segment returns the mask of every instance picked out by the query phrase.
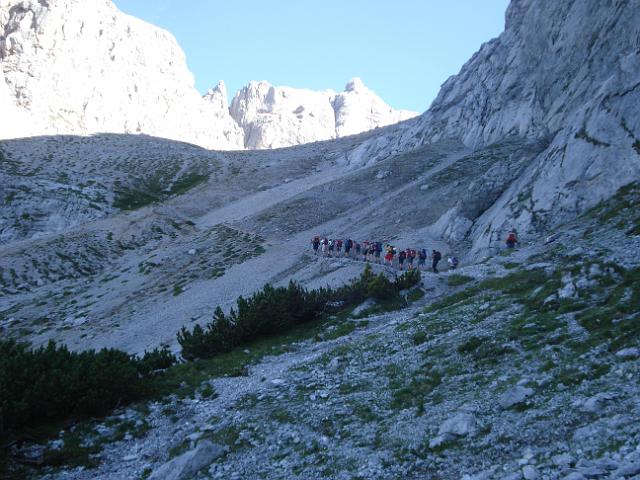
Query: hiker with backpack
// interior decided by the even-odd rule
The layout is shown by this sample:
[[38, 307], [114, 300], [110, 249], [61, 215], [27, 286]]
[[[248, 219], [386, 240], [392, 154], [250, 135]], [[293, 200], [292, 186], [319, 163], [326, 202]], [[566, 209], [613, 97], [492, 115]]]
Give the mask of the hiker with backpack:
[[394, 251], [393, 246], [392, 246], [388, 243], [385, 247], [385, 255], [384, 259], [386, 263], [388, 263], [391, 268], [393, 265]]
[[343, 240], [339, 239], [337, 240], [336, 241], [336, 248], [337, 254], [336, 252], [336, 257], [340, 257], [343, 245]]
[[329, 239], [328, 249], [329, 255], [329, 257], [333, 257], [333, 253], [335, 249], [335, 242], [333, 239]]
[[363, 242], [362, 253], [362, 260], [366, 262], [368, 262], [368, 256], [370, 253], [370, 243], [369, 241], [365, 241]]
[[399, 271], [400, 269], [402, 272], [403, 268], [404, 262], [407, 256], [406, 252], [405, 250], [401, 250], [398, 256], [399, 267]]
[[512, 249], [519, 243], [517, 239], [516, 235], [514, 231], [510, 231], [505, 242], [508, 249]]
[[382, 246], [381, 242], [375, 242], [374, 245], [374, 254], [375, 262], [379, 264], [381, 262], [381, 258]]
[[408, 269], [413, 271], [413, 267], [414, 261], [416, 257], [416, 251], [413, 249], [408, 248], [410, 249], [407, 249], [407, 255]]
[[353, 242], [349, 237], [345, 242], [345, 255], [346, 257], [350, 257], [350, 252], [353, 246]]
[[361, 245], [358, 241], [354, 242], [354, 247], [355, 253], [354, 258], [357, 259], [359, 258], [361, 251]]
[[322, 255], [323, 257], [327, 255], [328, 247], [328, 240], [326, 237], [322, 239], [321, 245]]
[[319, 247], [320, 245], [320, 238], [319, 236], [315, 236], [311, 241], [313, 250], [314, 250], [314, 255], [317, 256]]
[[419, 250], [418, 255], [418, 269], [423, 271], [426, 267], [427, 252], [424, 248]]
[[448, 259], [448, 263], [451, 270], [456, 270], [458, 266], [459, 262], [456, 256], [449, 256]]
[[442, 253], [436, 250], [432, 250], [432, 269], [434, 273], [439, 273], [437, 266], [442, 257]]

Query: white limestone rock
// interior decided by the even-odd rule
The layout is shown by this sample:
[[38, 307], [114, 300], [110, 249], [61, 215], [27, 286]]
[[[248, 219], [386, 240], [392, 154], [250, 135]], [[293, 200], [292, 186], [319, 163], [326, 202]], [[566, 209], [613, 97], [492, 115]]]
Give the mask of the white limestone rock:
[[417, 113], [405, 110], [394, 110], [372, 91], [365, 86], [361, 79], [356, 77], [351, 80], [346, 84], [344, 92], [337, 94], [332, 100], [332, 105], [335, 112], [335, 137], [341, 137], [356, 134], [376, 128], [400, 122], [415, 117]]
[[[207, 147], [225, 149], [242, 147], [242, 134], [229, 116], [228, 111], [202, 97], [194, 87], [194, 80], [186, 65], [184, 54], [170, 33], [120, 12], [110, 0], [51, 0], [47, 2], [32, 0], [0, 0], [0, 65], [11, 102], [31, 120], [30, 134], [88, 134], [101, 132], [122, 133], [140, 133], [189, 142]], [[8, 122], [2, 122], [0, 137], [13, 137], [16, 132], [7, 132]], [[0, 91], [0, 102], [7, 102], [6, 95]]]
[[413, 112], [393, 109], [364, 85], [360, 79], [355, 78], [349, 82], [345, 88], [345, 92], [337, 94], [331, 90], [315, 91], [284, 86], [274, 86], [265, 81], [253, 82], [237, 92], [231, 103], [230, 112], [235, 121], [243, 128], [245, 137], [245, 146], [250, 149], [277, 148], [352, 135], [397, 122], [418, 115]]
[[199, 443], [195, 449], [186, 452], [163, 465], [154, 471], [149, 478], [149, 480], [187, 480], [192, 478], [198, 471], [212, 463], [226, 453], [223, 447], [206, 440]]
[[265, 81], [251, 83], [237, 92], [232, 101], [230, 111], [233, 118], [243, 128], [245, 137], [245, 146], [250, 149], [276, 148], [335, 138], [334, 115], [330, 100], [334, 93], [329, 90], [322, 92], [286, 87], [275, 87]]
[[640, 357], [640, 349], [633, 347], [629, 347], [631, 348], [626, 348], [618, 351], [617, 353], [616, 351], [616, 357], [617, 357], [623, 360], [632, 360], [637, 358]]
[[524, 402], [535, 393], [533, 389], [521, 386], [517, 386], [508, 390], [501, 395], [498, 402], [500, 406], [504, 409], [508, 409], [513, 407]]

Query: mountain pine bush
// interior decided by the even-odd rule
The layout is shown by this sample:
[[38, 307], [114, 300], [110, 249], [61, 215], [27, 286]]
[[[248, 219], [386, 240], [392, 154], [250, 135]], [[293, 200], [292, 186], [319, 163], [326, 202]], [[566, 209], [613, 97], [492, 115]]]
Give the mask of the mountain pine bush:
[[384, 301], [398, 296], [399, 292], [415, 285], [420, 281], [420, 274], [417, 270], [405, 273], [392, 282], [383, 274], [375, 275], [368, 264], [360, 277], [339, 289], [323, 288], [310, 291], [291, 281], [287, 287], [274, 287], [268, 284], [260, 291], [248, 298], [238, 297], [237, 307], [226, 314], [218, 307], [214, 313], [213, 320], [204, 327], [197, 325], [190, 331], [184, 326], [176, 336], [182, 348], [182, 356], [187, 360], [194, 360], [200, 358], [210, 358], [229, 351], [238, 346], [263, 337], [283, 333], [292, 328], [319, 319], [323, 314], [360, 303], [368, 298]]
[[99, 351], [70, 352], [66, 346], [58, 346], [53, 342], [34, 350], [27, 344], [10, 340], [0, 342], [0, 432], [28, 427], [77, 416], [100, 416], [119, 405], [124, 405], [149, 395], [152, 391], [151, 378], [154, 371], [171, 366], [177, 359], [166, 349], [158, 349], [148, 353], [141, 359], [116, 349], [103, 349]]

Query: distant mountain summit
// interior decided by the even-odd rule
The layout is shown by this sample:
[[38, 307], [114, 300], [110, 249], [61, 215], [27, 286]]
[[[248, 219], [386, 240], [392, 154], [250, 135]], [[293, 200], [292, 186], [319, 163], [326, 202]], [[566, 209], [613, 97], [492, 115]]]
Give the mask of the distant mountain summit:
[[[194, 87], [194, 79], [186, 64], [184, 53], [170, 33], [123, 13], [109, 0], [84, 1], [80, 0], [0, 0], [0, 107], [11, 119], [0, 124], [0, 138], [48, 134], [139, 133], [188, 142], [215, 149], [267, 148], [292, 145], [357, 133], [407, 118], [415, 114], [394, 111], [359, 82], [350, 82], [353, 88], [343, 94], [276, 87], [277, 95], [269, 95], [270, 84], [253, 82], [237, 93], [230, 116], [224, 83], [210, 90], [203, 98]], [[333, 112], [332, 100], [346, 94], [359, 96], [357, 101], [337, 101], [338, 108]], [[301, 107], [305, 112], [293, 113]]]
[[251, 83], [236, 93], [231, 105], [231, 115], [245, 131], [245, 146], [250, 149], [285, 147], [314, 141], [331, 139], [359, 133], [405, 120], [417, 116], [415, 112], [393, 109], [372, 91], [367, 88], [359, 78], [354, 78], [347, 83], [344, 93], [336, 93], [332, 90], [320, 91], [313, 91], [282, 86], [276, 87], [264, 81]]

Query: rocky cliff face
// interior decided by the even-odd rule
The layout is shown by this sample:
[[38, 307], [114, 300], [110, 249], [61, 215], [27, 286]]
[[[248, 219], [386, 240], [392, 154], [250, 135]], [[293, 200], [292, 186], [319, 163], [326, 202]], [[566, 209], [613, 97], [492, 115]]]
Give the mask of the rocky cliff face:
[[502, 183], [501, 188], [476, 186], [491, 206], [476, 216], [466, 217], [463, 204], [447, 213], [446, 220], [440, 223], [440, 233], [456, 230], [458, 237], [470, 237], [478, 247], [490, 245], [506, 228], [518, 228], [521, 232], [539, 231], [567, 220], [613, 194], [620, 186], [640, 177], [640, 117], [636, 114], [640, 99], [640, 9], [637, 1], [607, 1], [591, 0], [558, 2], [551, 0], [513, 0], [507, 12], [505, 32], [498, 38], [483, 45], [458, 74], [447, 81], [430, 109], [419, 118], [370, 141], [350, 158], [357, 163], [385, 157], [397, 151], [411, 151], [444, 139], [456, 139], [473, 149], [506, 142], [539, 144], [541, 152], [526, 162], [527, 167], [508, 178], [494, 176], [489, 183]]
[[236, 95], [230, 116], [226, 90], [222, 82], [202, 98], [196, 90], [183, 53], [171, 34], [120, 12], [110, 0], [87, 2], [79, 0], [0, 0], [0, 105], [12, 120], [0, 127], [0, 138], [46, 134], [141, 133], [188, 142], [214, 149], [266, 148], [294, 145], [358, 133], [414, 116], [411, 112], [393, 110], [358, 81], [350, 82], [346, 92], [337, 95], [331, 91], [317, 92], [286, 87], [272, 87], [265, 82], [251, 83]]
[[[173, 37], [167, 32], [120, 12], [111, 1], [53, 0], [47, 2], [31, 0], [1, 0], [0, 5], [0, 65], [8, 92], [3, 95], [5, 102], [13, 103], [31, 119], [28, 133], [38, 134], [114, 132], [119, 133], [142, 133], [199, 144], [206, 147], [230, 149], [242, 147], [242, 133], [220, 104], [204, 101], [194, 87], [192, 75], [187, 68], [184, 55]], [[2, 126], [2, 137], [11, 136]]]
[[245, 146], [250, 149], [255, 149], [285, 147], [314, 141], [325, 140], [356, 134], [401, 121], [416, 116], [414, 112], [393, 109], [364, 85], [360, 79], [355, 78], [346, 85], [344, 92], [337, 94], [330, 90], [319, 92], [288, 87], [275, 87], [266, 82], [252, 82], [237, 93], [231, 104], [231, 115], [245, 131]]
[[336, 137], [351, 135], [376, 128], [400, 122], [416, 116], [417, 113], [404, 110], [394, 110], [372, 91], [366, 87], [359, 78], [353, 78], [345, 87], [345, 91], [334, 96], [331, 102], [335, 113], [335, 127]]

